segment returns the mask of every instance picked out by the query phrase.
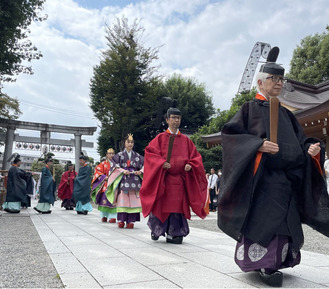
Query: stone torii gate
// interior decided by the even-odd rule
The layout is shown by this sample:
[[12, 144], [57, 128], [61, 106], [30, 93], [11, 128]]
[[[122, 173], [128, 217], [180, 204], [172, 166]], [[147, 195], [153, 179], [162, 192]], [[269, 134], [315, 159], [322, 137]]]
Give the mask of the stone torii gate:
[[79, 157], [81, 153], [82, 142], [81, 135], [93, 135], [97, 128], [98, 127], [82, 127], [66, 126], [50, 124], [12, 120], [0, 118], [0, 127], [6, 128], [5, 147], [3, 159], [2, 171], [9, 169], [10, 164], [6, 162], [13, 152], [13, 143], [15, 139], [15, 130], [20, 129], [33, 130], [40, 131], [40, 139], [38, 139], [41, 145], [47, 144], [48, 145], [52, 144], [51, 142], [50, 133], [52, 132], [68, 134], [74, 134], [75, 160], [75, 165], [77, 172], [80, 166], [79, 161]]

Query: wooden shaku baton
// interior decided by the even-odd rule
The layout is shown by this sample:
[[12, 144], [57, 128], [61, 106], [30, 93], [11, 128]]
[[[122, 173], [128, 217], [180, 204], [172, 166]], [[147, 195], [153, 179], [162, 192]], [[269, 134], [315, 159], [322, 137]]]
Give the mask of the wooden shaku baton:
[[278, 128], [278, 124], [279, 106], [279, 99], [276, 97], [271, 97], [270, 100], [270, 141], [276, 143], [277, 143]]
[[173, 145], [175, 138], [176, 135], [173, 134], [169, 136], [169, 142], [168, 146], [167, 157], [166, 162], [170, 163], [171, 156], [173, 147]]

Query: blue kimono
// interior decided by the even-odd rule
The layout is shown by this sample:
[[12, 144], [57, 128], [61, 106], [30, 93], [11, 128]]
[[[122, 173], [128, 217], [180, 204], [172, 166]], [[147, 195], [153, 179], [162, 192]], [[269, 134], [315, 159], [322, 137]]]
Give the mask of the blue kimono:
[[42, 169], [41, 179], [40, 192], [40, 198], [35, 210], [42, 213], [50, 213], [50, 205], [54, 205], [55, 199], [56, 182], [55, 182], [48, 166], [44, 166]]
[[92, 172], [91, 168], [87, 163], [85, 166], [81, 167], [80, 168], [77, 176], [74, 181], [73, 198], [75, 199], [76, 203], [76, 207], [75, 209], [78, 213], [91, 211], [93, 210], [92, 206], [90, 202], [91, 198], [91, 178]]

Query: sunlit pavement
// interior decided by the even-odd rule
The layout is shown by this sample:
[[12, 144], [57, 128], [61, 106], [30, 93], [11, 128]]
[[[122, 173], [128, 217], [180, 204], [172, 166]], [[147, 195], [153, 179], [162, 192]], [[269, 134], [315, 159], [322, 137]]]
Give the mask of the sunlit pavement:
[[[38, 214], [31, 208], [24, 210], [23, 214], [29, 214], [52, 261], [63, 283], [66, 288], [226, 288], [266, 287], [259, 279], [257, 273], [243, 273], [234, 262], [233, 256], [235, 248], [235, 241], [223, 233], [214, 232], [190, 227], [190, 233], [184, 240], [182, 245], [168, 244], [163, 236], [157, 241], [152, 241], [150, 237], [150, 231], [146, 224], [147, 220], [143, 219], [135, 225], [134, 229], [119, 229], [116, 224], [104, 223], [100, 221], [99, 212], [95, 210], [86, 215], [79, 215], [74, 211], [67, 211], [60, 207], [60, 201], [56, 201], [51, 214]], [[316, 288], [329, 287], [329, 256], [310, 252], [302, 251], [302, 263], [296, 267], [282, 270], [284, 274], [283, 287], [296, 288]], [[209, 218], [216, 218], [216, 213], [211, 213]]]

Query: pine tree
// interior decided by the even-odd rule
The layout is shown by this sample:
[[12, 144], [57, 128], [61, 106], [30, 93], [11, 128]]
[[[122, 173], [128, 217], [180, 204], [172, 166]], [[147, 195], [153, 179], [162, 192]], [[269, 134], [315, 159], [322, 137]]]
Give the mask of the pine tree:
[[120, 142], [127, 133], [133, 133], [135, 141], [135, 150], [141, 152], [150, 140], [155, 136], [154, 125], [156, 112], [155, 107], [158, 97], [155, 91], [158, 85], [159, 79], [155, 74], [157, 67], [151, 65], [152, 61], [157, 59], [158, 48], [144, 48], [141, 43], [143, 37], [144, 29], [136, 19], [131, 27], [129, 26], [126, 17], [118, 20], [112, 27], [106, 26], [108, 49], [102, 53], [100, 64], [94, 67], [94, 74], [90, 83], [91, 107], [96, 117], [102, 124], [101, 134], [99, 138], [99, 152], [102, 156], [110, 145], [117, 151], [121, 149]]

